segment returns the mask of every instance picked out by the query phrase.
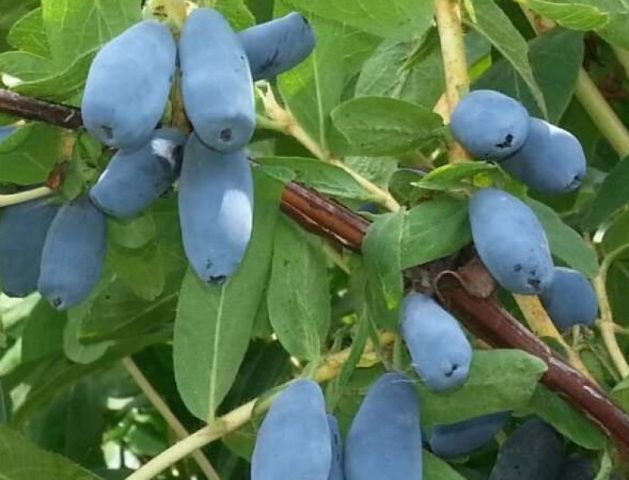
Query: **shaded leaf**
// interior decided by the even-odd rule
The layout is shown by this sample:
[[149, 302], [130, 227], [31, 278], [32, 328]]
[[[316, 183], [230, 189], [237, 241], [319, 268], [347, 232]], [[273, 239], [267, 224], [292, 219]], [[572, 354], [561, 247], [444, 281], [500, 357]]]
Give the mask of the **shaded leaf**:
[[317, 360], [321, 353], [321, 348], [329, 327], [331, 310], [326, 259], [323, 253], [321, 241], [312, 237], [284, 218], [277, 226], [275, 234], [271, 275], [268, 286], [267, 301], [270, 322], [281, 344], [292, 355], [300, 359]]
[[466, 202], [447, 197], [443, 197], [424, 202], [413, 208], [408, 213], [402, 240], [402, 247], [401, 264], [403, 268], [419, 265], [452, 254], [471, 242], [471, 234], [468, 219], [467, 206]]
[[595, 198], [591, 205], [588, 215], [584, 223], [586, 228], [590, 229], [594, 229], [603, 223], [608, 217], [621, 208], [629, 203], [629, 191], [626, 187], [629, 183], [629, 155], [623, 159], [609, 172]]
[[421, 35], [431, 24], [434, 8], [432, 3], [420, 0], [394, 0], [384, 3], [379, 0], [363, 0], [356, 2], [340, 2], [333, 0], [319, 0], [315, 2], [307, 0], [288, 0], [291, 4], [303, 11], [314, 13], [328, 19], [344, 23], [353, 27], [379, 36], [401, 40], [406, 40], [416, 35]]
[[[534, 39], [529, 42], [531, 68], [544, 96], [548, 111], [548, 121], [557, 124], [566, 110], [573, 96], [584, 54], [583, 33], [557, 28]], [[527, 109], [532, 116], [542, 117], [543, 114], [534, 97], [512, 65], [504, 59], [500, 59], [474, 83], [474, 88], [497, 90], [519, 100]]]
[[98, 477], [58, 455], [49, 453], [33, 445], [16, 432], [6, 427], [0, 426], [0, 465], [2, 465], [2, 477], [8, 480], [31, 480], [35, 478], [49, 478], [69, 480], [98, 480]]
[[580, 412], [570, 405], [564, 400], [552, 392], [542, 385], [539, 384], [526, 409], [526, 411], [537, 415], [553, 426], [556, 430], [569, 439], [584, 448], [588, 449], [597, 450], [604, 449], [607, 441], [604, 434], [589, 420]]
[[343, 134], [349, 144], [349, 150], [352, 154], [373, 156], [404, 153], [418, 146], [424, 139], [438, 134], [437, 130], [441, 127], [442, 121], [440, 116], [425, 108], [400, 100], [384, 97], [363, 97], [349, 100], [340, 105], [331, 112], [332, 119], [336, 128]]
[[383, 296], [389, 310], [396, 309], [401, 300], [403, 292], [401, 257], [402, 241], [404, 230], [406, 212], [402, 211], [395, 213], [386, 214], [378, 217], [375, 222], [371, 224], [363, 241], [362, 248], [364, 260], [367, 272], [377, 286], [378, 294]]
[[496, 412], [521, 408], [527, 405], [535, 391], [538, 381], [547, 369], [546, 364], [538, 358], [519, 350], [501, 350], [483, 351], [475, 350], [468, 380], [460, 389], [444, 394], [433, 393], [421, 383], [418, 385], [422, 404], [422, 423], [428, 425], [453, 423], [479, 416]]
[[558, 214], [551, 208], [540, 202], [528, 198], [527, 202], [534, 212], [542, 224], [550, 245], [551, 253], [571, 267], [579, 271], [588, 277], [593, 277], [598, 271], [598, 261], [596, 253], [584, 240], [577, 232], [563, 222]]

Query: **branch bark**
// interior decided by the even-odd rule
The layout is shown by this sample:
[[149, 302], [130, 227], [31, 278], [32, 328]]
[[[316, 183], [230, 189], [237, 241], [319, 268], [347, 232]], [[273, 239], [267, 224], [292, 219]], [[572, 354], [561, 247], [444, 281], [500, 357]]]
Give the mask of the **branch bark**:
[[[444, 271], [433, 277], [443, 302], [461, 315], [461, 320], [469, 330], [489, 345], [502, 348], [517, 348], [536, 356], [546, 363], [548, 370], [541, 380], [547, 387], [560, 395], [591, 419], [607, 435], [615, 442], [623, 456], [629, 457], [629, 416], [611, 401], [605, 392], [566, 363], [501, 307], [492, 293], [494, 286], [485, 268], [476, 260], [456, 272]], [[289, 183], [282, 198], [281, 208], [290, 217], [305, 228], [337, 242], [344, 247], [359, 252], [369, 224], [366, 220], [340, 205], [307, 188], [295, 183]], [[52, 104], [6, 92], [0, 91], [0, 110], [35, 120], [43, 121], [66, 128], [80, 128], [80, 114], [75, 108]]]

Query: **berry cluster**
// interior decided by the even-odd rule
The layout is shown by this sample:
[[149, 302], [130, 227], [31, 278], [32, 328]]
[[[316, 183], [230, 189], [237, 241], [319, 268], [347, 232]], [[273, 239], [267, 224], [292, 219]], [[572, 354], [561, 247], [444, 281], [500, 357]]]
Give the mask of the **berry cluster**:
[[[193, 269], [204, 282], [220, 282], [234, 273], [243, 258], [251, 236], [253, 217], [253, 180], [245, 149], [255, 130], [254, 80], [273, 77], [299, 64], [311, 53], [315, 44], [314, 32], [305, 18], [296, 12], [236, 34], [221, 14], [211, 8], [199, 8], [189, 15], [177, 43], [168, 26], [153, 20], [141, 21], [107, 43], [97, 54], [89, 70], [81, 106], [83, 121], [89, 133], [116, 152], [96, 183], [88, 192], [61, 206], [50, 200], [38, 200], [5, 209], [0, 222], [0, 274], [5, 294], [21, 297], [37, 290], [57, 309], [64, 310], [79, 304], [87, 298], [100, 277], [106, 254], [106, 216], [125, 220], [144, 211], [178, 180], [179, 215], [185, 252]], [[189, 136], [174, 128], [158, 128], [169, 101], [174, 79], [178, 75], [184, 110], [194, 130]]]
[[[435, 454], [447, 459], [465, 456], [488, 444], [511, 418], [511, 412], [499, 412], [456, 423], [426, 427], [420, 424], [421, 408], [414, 382], [402, 373], [386, 373], [371, 385], [350, 426], [343, 446], [336, 417], [326, 413], [323, 395], [318, 384], [310, 380], [297, 380], [287, 387], [273, 403], [258, 432], [251, 464], [251, 480], [369, 480], [376, 479], [399, 480], [422, 480], [423, 476], [422, 448], [427, 448]], [[592, 460], [580, 457], [569, 457], [564, 450], [560, 435], [550, 426], [534, 416], [520, 424], [502, 445], [496, 462], [489, 476], [489, 480], [572, 480], [594, 470]], [[582, 478], [594, 478], [593, 474]]]

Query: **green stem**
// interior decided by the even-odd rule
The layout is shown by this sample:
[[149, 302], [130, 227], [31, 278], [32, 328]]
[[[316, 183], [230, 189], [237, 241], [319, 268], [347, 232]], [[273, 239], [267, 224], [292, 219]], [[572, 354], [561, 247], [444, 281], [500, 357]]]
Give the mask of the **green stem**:
[[[123, 365], [131, 377], [154, 407], [160, 414], [179, 439], [182, 440], [190, 436], [189, 433], [145, 376], [131, 357], [127, 357], [121, 360]], [[199, 450], [194, 450], [192, 455], [202, 471], [209, 480], [220, 480], [220, 477], [203, 453]]]
[[605, 273], [602, 268], [600, 273], [594, 277], [593, 282], [599, 304], [600, 318], [597, 323], [600, 330], [603, 342], [615, 366], [622, 378], [629, 376], [629, 366], [619, 345], [615, 333], [615, 325], [613, 318], [608, 296], [607, 295], [605, 283]]
[[[435, 15], [440, 41], [446, 88], [446, 96], [448, 107], [447, 112], [439, 112], [445, 115], [444, 121], [448, 122], [451, 115], [460, 99], [468, 93], [470, 85], [461, 17], [461, 6], [459, 0], [434, 0], [435, 6]], [[449, 161], [453, 163], [470, 159], [469, 154], [456, 142], [452, 142], [449, 147]]]
[[0, 195], [0, 208], [18, 204], [26, 202], [32, 200], [48, 196], [54, 193], [50, 188], [46, 187], [41, 187], [22, 192], [11, 194]]
[[629, 155], [629, 132], [615, 112], [607, 102], [598, 89], [585, 70], [580, 69], [575, 94], [591, 118], [605, 138], [606, 138], [621, 158]]

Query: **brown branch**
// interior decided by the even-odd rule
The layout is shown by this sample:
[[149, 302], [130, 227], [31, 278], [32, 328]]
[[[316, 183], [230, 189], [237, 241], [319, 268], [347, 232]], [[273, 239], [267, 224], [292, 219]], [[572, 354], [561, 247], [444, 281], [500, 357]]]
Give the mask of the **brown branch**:
[[5, 90], [0, 90], [0, 111], [26, 119], [40, 121], [50, 124], [69, 129], [79, 129], [82, 125], [82, 120], [80, 110], [76, 108], [47, 102], [42, 100], [27, 97]]
[[[457, 272], [444, 271], [433, 277], [442, 300], [461, 315], [461, 320], [471, 332], [490, 345], [495, 347], [520, 349], [541, 359], [549, 368], [541, 380], [547, 387], [560, 395], [591, 419], [607, 435], [615, 442], [623, 456], [629, 457], [629, 416], [611, 401], [605, 392], [570, 366], [555, 354], [540, 340], [527, 330], [498, 303], [492, 293], [495, 286], [484, 267], [475, 259]], [[283, 194], [281, 207], [284, 212], [305, 228], [335, 241], [344, 247], [359, 252], [369, 224], [366, 220], [340, 205], [307, 188], [295, 183], [290, 183]], [[0, 91], [0, 110], [34, 120], [39, 120], [66, 128], [80, 128], [80, 116], [75, 108], [52, 104], [6, 92]]]

